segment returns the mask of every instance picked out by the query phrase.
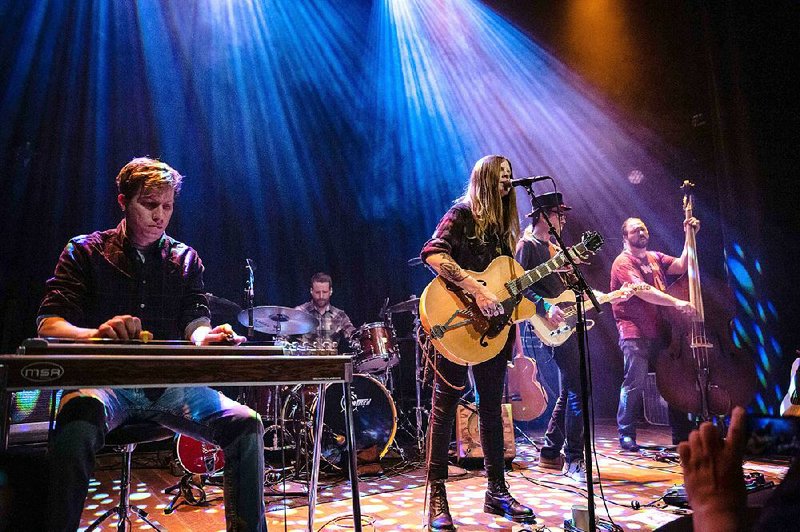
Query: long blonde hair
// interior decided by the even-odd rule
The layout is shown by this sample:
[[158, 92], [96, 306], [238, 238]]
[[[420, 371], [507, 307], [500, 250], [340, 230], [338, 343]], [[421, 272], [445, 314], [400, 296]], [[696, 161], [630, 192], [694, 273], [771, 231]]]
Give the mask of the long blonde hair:
[[483, 241], [487, 235], [492, 233], [496, 234], [506, 241], [510, 250], [514, 251], [520, 231], [519, 219], [516, 204], [516, 196], [513, 187], [505, 197], [500, 197], [499, 184], [502, 162], [508, 162], [510, 168], [511, 162], [505, 157], [498, 155], [487, 155], [477, 161], [472, 170], [467, 188], [462, 200], [468, 202], [476, 223], [476, 236]]

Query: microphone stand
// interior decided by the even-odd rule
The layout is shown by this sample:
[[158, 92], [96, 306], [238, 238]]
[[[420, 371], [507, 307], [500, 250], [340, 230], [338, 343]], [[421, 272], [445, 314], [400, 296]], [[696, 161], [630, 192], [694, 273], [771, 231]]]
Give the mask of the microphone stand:
[[248, 339], [252, 340], [254, 335], [254, 272], [252, 260], [247, 258], [245, 268], [248, 275], [245, 284], [244, 297], [248, 315], [247, 334]]
[[[581, 405], [583, 414], [584, 448], [586, 471], [587, 502], [589, 522], [589, 531], [596, 532], [596, 515], [594, 501], [594, 494], [592, 448], [592, 439], [589, 406], [590, 383], [588, 377], [588, 363], [586, 345], [586, 327], [584, 302], [582, 297], [584, 293], [593, 304], [598, 313], [602, 312], [600, 305], [591, 289], [586, 282], [569, 250], [565, 245], [559, 233], [550, 221], [548, 216], [543, 217], [549, 228], [549, 233], [555, 240], [559, 246], [576, 279], [569, 287], [575, 292], [576, 302], [576, 330], [580, 363]], [[524, 186], [530, 198], [533, 210], [543, 208], [533, 192], [532, 183]]]

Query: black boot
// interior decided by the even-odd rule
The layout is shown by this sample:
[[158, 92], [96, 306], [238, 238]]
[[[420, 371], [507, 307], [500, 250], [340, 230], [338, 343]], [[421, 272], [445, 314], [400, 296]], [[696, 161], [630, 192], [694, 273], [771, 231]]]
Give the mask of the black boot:
[[488, 487], [485, 498], [484, 512], [505, 517], [511, 521], [528, 524], [535, 523], [535, 516], [532, 509], [517, 502], [511, 495], [508, 490], [505, 481], [495, 481], [489, 480]]
[[451, 517], [448, 504], [444, 480], [432, 480], [429, 484], [428, 530], [436, 532], [443, 531], [451, 532], [456, 530]]

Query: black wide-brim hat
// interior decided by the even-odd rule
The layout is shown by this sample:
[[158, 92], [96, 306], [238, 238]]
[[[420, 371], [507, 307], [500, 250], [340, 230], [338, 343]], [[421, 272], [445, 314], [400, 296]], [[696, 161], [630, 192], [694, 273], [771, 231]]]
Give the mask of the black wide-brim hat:
[[536, 199], [533, 203], [533, 211], [526, 216], [531, 218], [543, 209], [552, 209], [557, 208], [563, 211], [571, 210], [571, 207], [565, 205], [563, 202], [562, 194], [557, 192], [551, 192], [536, 196]]

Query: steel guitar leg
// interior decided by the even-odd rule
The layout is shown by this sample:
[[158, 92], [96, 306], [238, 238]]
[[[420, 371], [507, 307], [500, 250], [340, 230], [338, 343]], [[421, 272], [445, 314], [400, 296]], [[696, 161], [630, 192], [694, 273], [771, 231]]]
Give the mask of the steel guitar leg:
[[353, 416], [353, 410], [351, 388], [351, 382], [346, 382], [342, 384], [344, 388], [345, 412], [346, 416], [345, 423], [347, 446], [350, 464], [349, 465], [349, 473], [351, 485], [352, 499], [353, 523], [355, 532], [361, 532], [361, 515], [357, 465], [357, 460]]
[[308, 495], [309, 499], [308, 530], [313, 532], [314, 528], [314, 517], [317, 499], [319, 468], [320, 468], [322, 440], [324, 421], [325, 399], [325, 386], [321, 384], [318, 387], [318, 398], [316, 416], [314, 428], [314, 438], [312, 468], [311, 475], [309, 481]]

